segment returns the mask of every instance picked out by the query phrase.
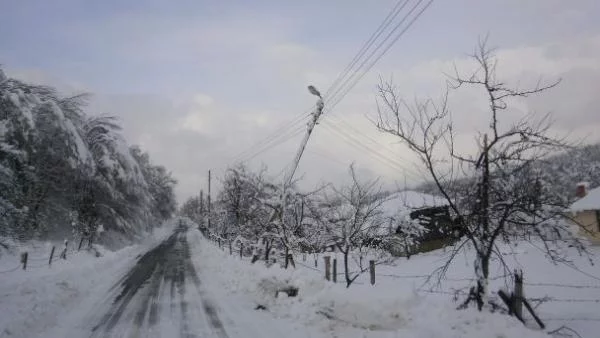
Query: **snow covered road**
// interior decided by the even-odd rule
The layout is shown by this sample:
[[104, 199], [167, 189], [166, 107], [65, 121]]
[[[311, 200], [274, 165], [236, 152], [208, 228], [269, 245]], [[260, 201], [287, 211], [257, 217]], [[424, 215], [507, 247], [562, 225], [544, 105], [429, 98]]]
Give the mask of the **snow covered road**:
[[219, 338], [254, 337], [294, 337], [294, 331], [301, 337], [310, 337], [309, 332], [300, 332], [286, 323], [254, 309], [254, 304], [216, 292], [218, 297], [202, 283], [202, 275], [191, 260], [190, 245], [187, 239], [187, 228], [181, 225], [167, 239], [138, 257], [136, 263], [113, 285], [105, 296], [97, 299], [94, 304], [82, 305], [66, 322], [80, 322], [65, 326], [59, 331], [44, 333], [44, 337], [211, 337]]
[[115, 287], [120, 291], [100, 321], [92, 330], [92, 336], [129, 337], [164, 337], [229, 337], [213, 303], [202, 290], [200, 279], [191, 261], [189, 248], [186, 238], [186, 227], [179, 227], [169, 238], [143, 255], [136, 264]]

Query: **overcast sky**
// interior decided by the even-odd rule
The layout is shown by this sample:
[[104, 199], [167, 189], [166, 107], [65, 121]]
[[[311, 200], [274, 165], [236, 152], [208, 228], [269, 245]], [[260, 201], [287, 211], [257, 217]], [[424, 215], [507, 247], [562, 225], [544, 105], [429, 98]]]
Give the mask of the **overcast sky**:
[[[0, 0], [0, 62], [8, 74], [28, 81], [54, 85], [66, 94], [85, 92], [94, 94], [90, 110], [120, 117], [126, 138], [149, 152], [155, 162], [168, 167], [179, 181], [177, 192], [180, 201], [206, 188], [207, 169], [212, 168], [216, 178], [246, 150], [276, 131], [276, 127], [296, 117], [316, 103], [305, 87], [311, 83], [324, 92], [397, 1], [232, 1], [168, 0], [132, 1], [39, 0], [21, 1]], [[491, 45], [498, 48], [500, 78], [511, 84], [531, 85], [540, 77], [550, 80], [562, 78], [560, 86], [542, 96], [519, 103], [507, 120], [531, 111], [554, 113], [556, 131], [591, 141], [599, 140], [600, 120], [600, 2], [596, 0], [563, 1], [559, 0], [437, 0], [372, 70], [317, 127], [298, 172], [308, 187], [320, 181], [338, 181], [346, 174], [348, 164], [354, 161], [364, 176], [379, 177], [387, 184], [417, 180], [419, 169], [411, 155], [391, 137], [380, 135], [368, 118], [375, 113], [375, 91], [379, 76], [392, 76], [405, 97], [440, 95], [444, 87], [443, 72], [451, 71], [454, 63], [468, 70], [467, 54], [474, 49], [479, 36], [489, 34]], [[475, 130], [487, 123], [485, 98], [480, 92], [453, 93], [451, 107], [464, 149], [468, 150]], [[291, 161], [302, 136], [304, 122], [286, 133], [286, 142], [252, 158], [249, 163], [254, 168], [264, 163], [275, 176]], [[346, 141], [330, 129], [332, 124], [359, 140], [365, 146], [401, 163], [395, 167], [357, 146]]]

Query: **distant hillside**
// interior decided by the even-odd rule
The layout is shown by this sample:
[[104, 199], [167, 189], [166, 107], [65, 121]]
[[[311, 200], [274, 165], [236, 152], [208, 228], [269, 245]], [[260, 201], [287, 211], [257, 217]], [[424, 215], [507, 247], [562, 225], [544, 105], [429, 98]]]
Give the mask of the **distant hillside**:
[[[574, 200], [575, 196], [575, 188], [578, 182], [588, 182], [591, 189], [600, 186], [600, 144], [594, 144], [573, 149], [546, 159], [539, 164], [547, 174], [547, 180], [564, 196], [569, 200]], [[431, 182], [427, 182], [417, 187], [417, 190], [427, 193], [434, 194], [439, 194], [435, 185]], [[465, 179], [465, 184], [469, 180]]]
[[577, 183], [584, 181], [589, 183], [590, 188], [594, 188], [600, 186], [600, 144], [594, 144], [572, 150], [560, 155], [554, 156], [545, 161], [543, 165], [544, 169], [550, 173], [549, 177], [553, 179], [553, 184], [566, 196], [570, 199], [574, 199], [575, 195], [575, 187]]

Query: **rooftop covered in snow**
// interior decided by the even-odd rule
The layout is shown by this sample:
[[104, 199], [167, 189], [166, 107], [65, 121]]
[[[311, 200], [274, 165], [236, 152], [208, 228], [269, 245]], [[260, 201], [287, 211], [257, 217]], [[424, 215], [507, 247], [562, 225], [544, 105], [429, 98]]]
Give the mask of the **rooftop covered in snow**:
[[600, 210], [600, 187], [589, 190], [588, 194], [584, 197], [578, 200], [572, 204], [570, 210], [573, 212], [588, 210]]
[[382, 209], [386, 215], [391, 215], [403, 210], [413, 210], [431, 207], [434, 207], [447, 205], [447, 202], [442, 198], [432, 195], [411, 190], [406, 190], [392, 193], [382, 205]]

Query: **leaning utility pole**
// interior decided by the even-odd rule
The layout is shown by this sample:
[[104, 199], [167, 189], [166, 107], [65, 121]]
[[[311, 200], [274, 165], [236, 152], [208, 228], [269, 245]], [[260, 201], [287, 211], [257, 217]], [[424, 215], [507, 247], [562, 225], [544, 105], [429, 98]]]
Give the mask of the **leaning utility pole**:
[[304, 138], [301, 143], [293, 162], [289, 172], [286, 175], [284, 179], [283, 190], [285, 193], [286, 188], [291, 184], [293, 177], [297, 168], [302, 155], [312, 132], [320, 117], [323, 111], [324, 103], [320, 93], [313, 86], [309, 86], [309, 91], [314, 95], [318, 96], [319, 98], [316, 104], [315, 110], [312, 114], [312, 120], [308, 123], [307, 127], [307, 131]]
[[[280, 199], [280, 212], [279, 216], [280, 218], [279, 222], [281, 226], [282, 237], [282, 241], [286, 241], [287, 237], [285, 223], [285, 211], [287, 203], [287, 188], [290, 186], [300, 161], [311, 134], [319, 119], [323, 112], [324, 104], [322, 97], [318, 90], [312, 86], [307, 86], [310, 93], [318, 97], [315, 109], [312, 114], [312, 118], [307, 125], [307, 130], [305, 135], [295, 156], [289, 171], [284, 177]], [[288, 263], [288, 257], [289, 243], [283, 243], [286, 248], [285, 257], [285, 266], [287, 269]]]

